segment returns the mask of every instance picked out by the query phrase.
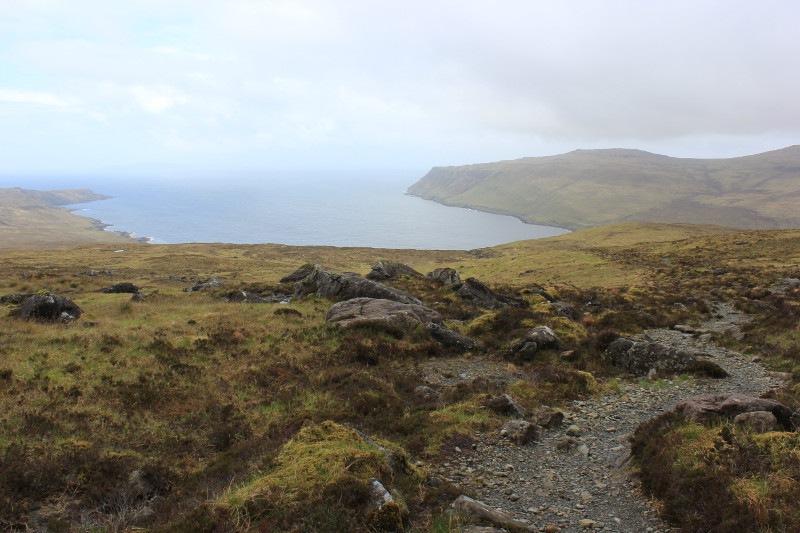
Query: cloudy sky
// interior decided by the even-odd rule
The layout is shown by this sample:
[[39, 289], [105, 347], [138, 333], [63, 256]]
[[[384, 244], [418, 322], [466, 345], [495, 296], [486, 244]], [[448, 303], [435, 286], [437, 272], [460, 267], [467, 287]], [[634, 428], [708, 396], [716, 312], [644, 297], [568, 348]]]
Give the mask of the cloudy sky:
[[728, 157], [756, 153], [800, 143], [800, 3], [795, 1], [675, 0], [654, 2], [599, 0], [409, 0], [399, 1], [367, 0], [0, 0], [0, 173], [66, 172], [121, 168], [285, 169], [426, 168], [560, 153], [579, 148], [638, 148], [679, 157]]

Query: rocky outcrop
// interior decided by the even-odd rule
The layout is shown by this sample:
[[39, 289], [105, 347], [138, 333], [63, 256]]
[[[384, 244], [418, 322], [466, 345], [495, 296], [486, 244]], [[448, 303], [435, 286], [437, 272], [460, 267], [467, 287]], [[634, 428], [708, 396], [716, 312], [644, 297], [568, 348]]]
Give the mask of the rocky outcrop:
[[279, 293], [270, 294], [265, 296], [257, 293], [242, 290], [238, 290], [227, 294], [225, 298], [228, 302], [237, 303], [275, 303], [286, 302], [289, 300], [289, 296], [285, 294]]
[[378, 281], [390, 279], [393, 279], [401, 275], [419, 277], [423, 275], [410, 267], [402, 263], [390, 261], [379, 261], [365, 277], [371, 280]]
[[471, 351], [480, 349], [480, 345], [472, 339], [456, 331], [452, 330], [434, 322], [430, 322], [425, 327], [432, 337], [444, 346], [456, 349], [463, 352]]
[[349, 273], [335, 274], [315, 264], [312, 268], [303, 267], [283, 280], [296, 279], [299, 275], [306, 275], [295, 283], [295, 296], [302, 297], [311, 294], [315, 294], [319, 297], [337, 300], [349, 300], [355, 298], [366, 298], [392, 300], [402, 303], [421, 305], [421, 301], [405, 292], [372, 280], [361, 278], [356, 274]]
[[412, 331], [418, 326], [441, 322], [441, 316], [436, 312], [424, 306], [415, 304], [407, 304], [385, 299], [363, 298], [356, 298], [333, 304], [326, 316], [326, 321], [345, 327], [351, 327], [369, 324], [380, 324], [406, 333]]
[[460, 284], [454, 285], [453, 288], [457, 295], [463, 299], [471, 302], [480, 307], [488, 309], [499, 309], [503, 307], [527, 307], [527, 302], [521, 298], [502, 295], [492, 290], [482, 282], [474, 278], [469, 278]]
[[728, 374], [720, 367], [700, 354], [688, 352], [653, 342], [619, 338], [608, 346], [606, 353], [613, 365], [639, 377], [647, 376], [654, 369], [656, 375], [661, 376], [684, 372], [698, 371], [709, 377], [723, 377]]
[[557, 349], [561, 347], [561, 342], [559, 338], [552, 329], [546, 326], [539, 326], [529, 331], [523, 339], [513, 344], [509, 347], [507, 355], [509, 358], [521, 360], [532, 360], [539, 351], [545, 349]]
[[454, 268], [440, 268], [426, 274], [427, 277], [434, 279], [440, 282], [444, 285], [450, 285], [461, 284], [462, 282], [460, 275]]
[[184, 288], [182, 292], [193, 292], [211, 288], [218, 288], [223, 286], [222, 282], [215, 278], [212, 278], [198, 282], [194, 285]]
[[305, 264], [290, 274], [284, 277], [279, 280], [280, 283], [295, 283], [304, 279], [313, 273], [314, 269], [320, 268], [319, 265], [309, 264]]
[[499, 511], [478, 500], [462, 495], [457, 498], [450, 506], [447, 513], [456, 516], [470, 524], [488, 524], [492, 526], [496, 526], [515, 531], [533, 531], [527, 524], [517, 520], [503, 511]]
[[734, 419], [737, 415], [762, 411], [772, 413], [780, 426], [789, 431], [796, 429], [798, 425], [798, 421], [790, 408], [775, 400], [755, 397], [737, 393], [696, 396], [687, 398], [677, 404], [675, 411], [680, 414], [699, 421], [709, 423], [722, 419], [729, 420]]
[[122, 293], [135, 294], [141, 291], [141, 288], [134, 284], [129, 282], [120, 282], [108, 287], [100, 289], [98, 292], [105, 293]]
[[83, 312], [81, 308], [68, 298], [51, 294], [35, 294], [22, 302], [16, 316], [23, 320], [34, 320], [38, 322], [68, 322], [78, 318]]

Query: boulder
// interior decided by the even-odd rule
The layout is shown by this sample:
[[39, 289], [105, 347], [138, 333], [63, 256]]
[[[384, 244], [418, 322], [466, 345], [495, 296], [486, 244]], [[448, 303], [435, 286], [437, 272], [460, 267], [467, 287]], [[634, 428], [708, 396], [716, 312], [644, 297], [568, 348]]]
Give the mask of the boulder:
[[513, 344], [509, 347], [508, 354], [510, 357], [522, 360], [531, 360], [537, 352], [543, 349], [552, 349], [561, 347], [561, 342], [559, 338], [552, 329], [546, 326], [539, 326], [529, 331], [523, 339]]
[[737, 393], [697, 396], [686, 398], [677, 404], [675, 411], [680, 414], [699, 421], [709, 423], [722, 419], [733, 419], [739, 414], [765, 411], [772, 414], [783, 428], [790, 431], [794, 430], [796, 426], [792, 418], [793, 413], [790, 408], [775, 400], [749, 396]]
[[[402, 303], [421, 305], [421, 301], [405, 292], [374, 281], [361, 278], [356, 274], [349, 273], [335, 274], [318, 266], [314, 266], [303, 279], [296, 282], [295, 287], [295, 296], [302, 297], [316, 292], [317, 297], [340, 300], [348, 300], [356, 298], [366, 298], [392, 300]], [[290, 276], [295, 277], [296, 272]]]
[[469, 523], [477, 522], [480, 524], [487, 524], [498, 527], [520, 531], [532, 531], [530, 527], [521, 521], [516, 520], [505, 512], [496, 510], [485, 503], [461, 494], [449, 507], [448, 514], [456, 516]]
[[0, 304], [12, 304], [17, 305], [34, 295], [33, 293], [12, 293], [0, 297]]
[[746, 412], [735, 416], [733, 420], [734, 424], [744, 427], [756, 433], [762, 433], [780, 430], [777, 419], [772, 412], [764, 411], [754, 411], [752, 412]]
[[521, 418], [525, 416], [525, 410], [516, 403], [510, 395], [506, 394], [490, 397], [485, 401], [484, 405], [490, 409], [500, 414], [507, 416], [512, 416], [516, 418]]
[[436, 312], [421, 305], [407, 304], [385, 299], [363, 298], [356, 298], [333, 304], [326, 316], [326, 321], [345, 327], [351, 327], [366, 324], [375, 323], [384, 325], [406, 332], [410, 332], [420, 325], [441, 321], [441, 316]]
[[367, 279], [378, 281], [395, 278], [400, 275], [420, 277], [423, 275], [410, 267], [402, 263], [390, 261], [379, 261], [366, 276]]
[[538, 425], [544, 428], [552, 429], [557, 428], [562, 426], [564, 418], [563, 412], [549, 407], [542, 407], [540, 410], [533, 414], [532, 420]]
[[538, 433], [537, 426], [534, 424], [525, 420], [519, 419], [515, 419], [507, 422], [502, 428], [500, 432], [501, 435], [506, 437], [515, 444], [524, 445], [536, 440]]
[[521, 298], [502, 295], [493, 291], [483, 283], [474, 278], [469, 278], [460, 284], [454, 285], [453, 288], [457, 295], [463, 299], [471, 302], [480, 307], [488, 309], [499, 309], [503, 307], [514, 307], [523, 308], [528, 306], [527, 302]]
[[427, 277], [440, 281], [444, 285], [453, 285], [462, 283], [459, 273], [454, 268], [440, 268], [426, 274]]
[[265, 296], [257, 293], [244, 291], [245, 290], [237, 290], [227, 294], [225, 298], [228, 302], [237, 303], [275, 303], [288, 301], [289, 296], [281, 293], [276, 293]]
[[194, 285], [184, 288], [182, 292], [193, 292], [202, 290], [210, 288], [217, 288], [223, 286], [222, 282], [215, 278], [211, 278], [199, 282]]
[[655, 375], [662, 376], [684, 372], [697, 372], [709, 377], [722, 377], [727, 376], [726, 372], [714, 362], [704, 358], [702, 354], [692, 353], [659, 344], [654, 342], [640, 341], [624, 338], [619, 338], [611, 343], [606, 350], [606, 354], [610, 359], [613, 365], [639, 377], [647, 376], [651, 369], [655, 370]]
[[575, 319], [577, 312], [574, 307], [567, 303], [559, 301], [551, 303], [551, 305], [554, 309], [557, 315], [573, 320]]
[[279, 283], [295, 283], [304, 279], [313, 273], [314, 269], [321, 268], [317, 265], [311, 264], [305, 264], [290, 274], [280, 279]]
[[472, 339], [456, 331], [452, 330], [434, 322], [429, 322], [426, 326], [427, 330], [433, 338], [446, 347], [455, 348], [463, 352], [471, 351], [480, 349], [480, 345]]
[[114, 284], [110, 287], [102, 288], [97, 292], [106, 293], [123, 293], [134, 294], [139, 293], [141, 289], [136, 285], [132, 283], [128, 282], [122, 282]]
[[67, 322], [78, 318], [84, 311], [68, 298], [51, 294], [34, 294], [22, 302], [17, 313], [17, 317], [24, 320], [34, 320], [38, 322]]

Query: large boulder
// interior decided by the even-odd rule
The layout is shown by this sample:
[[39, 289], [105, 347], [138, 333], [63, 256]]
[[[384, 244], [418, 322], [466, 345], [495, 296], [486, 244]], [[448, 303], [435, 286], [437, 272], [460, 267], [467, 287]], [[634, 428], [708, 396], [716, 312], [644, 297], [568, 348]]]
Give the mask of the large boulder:
[[385, 299], [363, 298], [354, 298], [333, 305], [326, 314], [326, 321], [345, 327], [351, 327], [368, 324], [379, 324], [406, 332], [410, 332], [420, 325], [441, 322], [441, 316], [436, 312], [424, 306], [415, 304], [407, 304]]
[[392, 261], [379, 261], [366, 276], [367, 279], [378, 281], [395, 278], [400, 275], [420, 277], [422, 274], [405, 264]]
[[460, 284], [453, 286], [453, 289], [460, 298], [471, 302], [480, 307], [488, 309], [498, 309], [504, 307], [527, 307], [527, 302], [521, 298], [502, 295], [493, 291], [482, 282], [474, 278], [469, 278]]
[[561, 343], [560, 339], [551, 328], [544, 326], [539, 326], [529, 331], [524, 338], [510, 346], [508, 352], [508, 357], [521, 360], [531, 360], [540, 350], [547, 349], [556, 349], [561, 347]]
[[17, 313], [17, 317], [24, 320], [34, 320], [38, 322], [67, 322], [78, 318], [83, 312], [81, 308], [68, 298], [51, 294], [35, 294], [22, 302]]
[[794, 430], [797, 426], [797, 421], [793, 419], [793, 412], [790, 408], [775, 400], [755, 397], [737, 393], [724, 394], [693, 396], [680, 401], [675, 408], [676, 412], [699, 421], [709, 423], [722, 419], [728, 420], [734, 418], [743, 413], [750, 413], [762, 411], [771, 413], [785, 430]]
[[472, 339], [456, 331], [452, 330], [434, 322], [431, 322], [426, 325], [427, 330], [433, 338], [446, 347], [457, 349], [464, 352], [480, 349], [480, 345]]
[[684, 372], [699, 372], [709, 377], [724, 377], [728, 374], [715, 363], [703, 357], [703, 355], [684, 351], [653, 342], [619, 338], [610, 344], [606, 350], [606, 354], [613, 365], [638, 377], [647, 376], [651, 369], [655, 370], [656, 375], [666, 375]]
[[[392, 300], [402, 303], [421, 305], [421, 301], [405, 292], [372, 280], [361, 278], [356, 274], [349, 273], [335, 274], [315, 264], [312, 269], [301, 268], [307, 275], [295, 283], [295, 296], [300, 297], [315, 293], [318, 297], [339, 300], [348, 300], [356, 298], [366, 298]], [[286, 278], [296, 278], [297, 271]]]
[[452, 285], [461, 284], [462, 282], [460, 275], [454, 268], [440, 268], [426, 274], [427, 277], [440, 281], [444, 285]]

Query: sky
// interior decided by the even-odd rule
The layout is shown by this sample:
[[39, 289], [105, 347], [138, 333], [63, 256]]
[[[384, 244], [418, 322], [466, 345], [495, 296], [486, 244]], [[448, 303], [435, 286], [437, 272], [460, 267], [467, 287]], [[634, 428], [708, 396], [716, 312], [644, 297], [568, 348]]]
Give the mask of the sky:
[[723, 158], [754, 154], [800, 143], [800, 1], [765, 1], [465, 0], [319, 0], [0, 0], [0, 174], [59, 173], [128, 169], [225, 170], [296, 169], [418, 169], [548, 155], [593, 148], [634, 148], [679, 157]]

